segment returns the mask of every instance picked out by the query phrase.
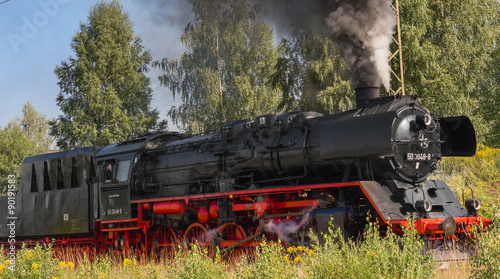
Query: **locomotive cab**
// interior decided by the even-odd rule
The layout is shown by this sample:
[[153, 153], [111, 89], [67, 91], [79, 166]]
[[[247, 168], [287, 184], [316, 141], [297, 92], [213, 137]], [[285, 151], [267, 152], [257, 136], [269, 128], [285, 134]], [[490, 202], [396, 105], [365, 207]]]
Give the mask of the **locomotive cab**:
[[138, 148], [142, 147], [144, 143], [142, 140], [134, 140], [107, 146], [100, 150], [97, 157], [99, 176], [100, 202], [100, 206], [101, 220], [106, 221], [125, 219], [132, 219], [132, 212], [130, 202], [130, 187], [131, 175], [135, 157]]

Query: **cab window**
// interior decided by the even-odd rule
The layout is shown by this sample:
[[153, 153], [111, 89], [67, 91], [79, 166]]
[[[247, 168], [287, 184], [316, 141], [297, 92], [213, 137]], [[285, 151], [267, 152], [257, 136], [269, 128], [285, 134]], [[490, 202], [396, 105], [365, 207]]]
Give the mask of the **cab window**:
[[126, 160], [124, 161], [120, 161], [116, 166], [117, 170], [116, 171], [116, 180], [119, 182], [123, 182], [128, 180], [128, 177], [130, 166], [131, 161], [130, 160]]
[[124, 182], [128, 181], [128, 176], [130, 168], [131, 162], [130, 160], [116, 161], [118, 160], [106, 160], [102, 166], [103, 170], [102, 171], [102, 177], [101, 181], [105, 183], [111, 183]]

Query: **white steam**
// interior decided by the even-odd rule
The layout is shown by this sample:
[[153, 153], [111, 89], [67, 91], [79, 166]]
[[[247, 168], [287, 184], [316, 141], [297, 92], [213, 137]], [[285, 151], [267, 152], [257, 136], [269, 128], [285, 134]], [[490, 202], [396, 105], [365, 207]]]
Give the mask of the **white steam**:
[[335, 37], [342, 47], [346, 60], [354, 73], [353, 82], [355, 87], [378, 87], [381, 82], [388, 91], [390, 87], [390, 68], [388, 60], [391, 54], [389, 47], [392, 41], [392, 36], [396, 22], [395, 13], [391, 6], [391, 0], [334, 0], [335, 4], [335, 10], [326, 18], [326, 22]]
[[298, 220], [289, 219], [281, 220], [277, 220], [273, 219], [268, 223], [264, 225], [264, 231], [272, 233], [277, 234], [279, 239], [285, 242], [289, 242], [293, 236], [298, 232], [300, 228], [308, 224], [310, 218], [311, 212], [317, 207], [315, 206], [304, 210], [304, 214], [298, 223], [297, 222]]

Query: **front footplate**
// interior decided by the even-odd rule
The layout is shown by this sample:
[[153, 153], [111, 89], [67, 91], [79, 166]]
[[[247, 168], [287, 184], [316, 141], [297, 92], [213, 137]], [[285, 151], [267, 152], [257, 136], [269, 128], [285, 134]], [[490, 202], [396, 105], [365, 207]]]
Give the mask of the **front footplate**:
[[[465, 240], [472, 238], [474, 233], [483, 231], [491, 222], [491, 220], [478, 216], [468, 216], [464, 217], [452, 217], [440, 218], [418, 219], [414, 222], [413, 227], [420, 235], [424, 236], [429, 240], [441, 240], [448, 238], [449, 240], [453, 239], [457, 241], [461, 240]], [[410, 227], [407, 220], [392, 220], [388, 222], [396, 233], [398, 233], [401, 226]]]
[[428, 236], [432, 236], [441, 235], [445, 237], [452, 237], [459, 241], [461, 235], [461, 237], [469, 238], [472, 237], [473, 233], [483, 231], [485, 227], [490, 224], [491, 220], [476, 216], [471, 216], [467, 217], [451, 217], [431, 219], [419, 219], [415, 221], [415, 229], [422, 235]]
[[413, 228], [421, 235], [426, 244], [424, 250], [433, 253], [434, 260], [438, 262], [457, 261], [465, 261], [469, 258], [471, 251], [468, 246], [474, 237], [476, 233], [482, 232], [491, 222], [492, 220], [477, 216], [467, 216], [465, 217], [454, 217], [423, 219], [418, 219], [414, 222], [412, 227], [407, 220], [393, 220], [389, 222], [396, 233], [401, 232], [401, 227]]

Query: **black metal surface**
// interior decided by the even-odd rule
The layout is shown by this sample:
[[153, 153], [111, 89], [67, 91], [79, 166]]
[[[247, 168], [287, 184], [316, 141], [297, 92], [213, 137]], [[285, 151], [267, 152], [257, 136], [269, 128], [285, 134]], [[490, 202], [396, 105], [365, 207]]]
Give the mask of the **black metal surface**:
[[355, 91], [355, 95], [357, 108], [363, 108], [369, 105], [370, 99], [380, 98], [380, 91], [378, 87], [364, 87], [362, 88], [356, 88]]
[[105, 221], [112, 220], [126, 219], [131, 218], [130, 195], [130, 190], [127, 184], [119, 186], [111, 187], [105, 187], [101, 186], [101, 219]]
[[100, 158], [110, 156], [115, 156], [119, 154], [126, 153], [135, 152], [144, 145], [146, 138], [141, 138], [136, 141], [132, 141], [121, 143], [119, 143], [108, 145], [100, 149], [98, 153], [97, 152], [96, 157]]
[[30, 157], [25, 158], [23, 162], [23, 164], [41, 161], [57, 159], [58, 158], [74, 157], [75, 156], [87, 154], [92, 154], [96, 152], [99, 148], [100, 147], [84, 147], [86, 148], [82, 148], [66, 151], [56, 152], [38, 155]]
[[[0, 221], [2, 225], [0, 225], [0, 238], [8, 238], [11, 234], [14, 238], [17, 237], [23, 222], [23, 218], [19, 218], [23, 209], [22, 195], [10, 196], [11, 202], [9, 202], [9, 196], [0, 196]], [[12, 213], [8, 208], [9, 204], [14, 206], [15, 208]]]
[[[16, 194], [16, 236], [20, 237], [33, 236], [43, 236], [77, 234], [85, 234], [93, 231], [93, 219], [99, 217], [94, 214], [95, 207], [98, 202], [98, 196], [94, 193], [96, 174], [94, 156], [98, 149], [96, 146], [68, 151], [46, 154], [26, 158], [22, 165], [22, 173], [20, 183], [20, 189]], [[0, 236], [5, 236], [5, 231], [0, 230]], [[4, 202], [1, 196], [0, 204]]]
[[393, 155], [391, 133], [396, 115], [393, 111], [384, 113], [358, 116], [347, 119], [326, 119], [322, 125], [322, 132], [320, 144], [320, 154], [321, 158], [326, 160], [331, 159], [358, 158], [362, 157], [383, 156], [388, 156]]
[[80, 234], [89, 232], [89, 220], [88, 203], [88, 189], [84, 187], [72, 189], [66, 189], [58, 191], [52, 191], [45, 193], [35, 193], [25, 196], [25, 209], [27, 206], [27, 202], [33, 202], [34, 209], [34, 216], [26, 216], [33, 213], [27, 210], [23, 212], [22, 218], [33, 222], [25, 222], [22, 228], [23, 234], [32, 236], [49, 235]]
[[398, 220], [405, 219], [408, 213], [417, 212], [415, 205], [418, 200], [430, 200], [433, 209], [429, 212], [421, 212], [421, 217], [432, 218], [444, 218], [450, 216], [466, 216], [467, 212], [460, 203], [451, 190], [444, 181], [438, 180], [428, 180], [418, 184], [418, 185], [390, 180], [385, 185], [372, 181], [362, 181], [361, 184], [376, 207], [386, 220]]

